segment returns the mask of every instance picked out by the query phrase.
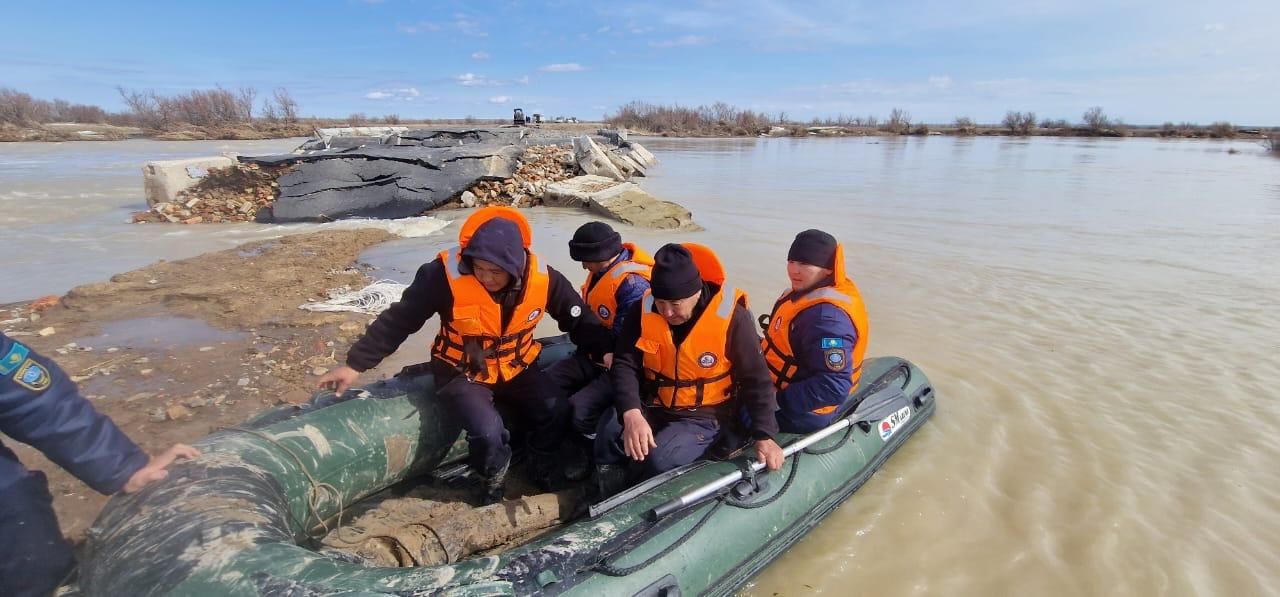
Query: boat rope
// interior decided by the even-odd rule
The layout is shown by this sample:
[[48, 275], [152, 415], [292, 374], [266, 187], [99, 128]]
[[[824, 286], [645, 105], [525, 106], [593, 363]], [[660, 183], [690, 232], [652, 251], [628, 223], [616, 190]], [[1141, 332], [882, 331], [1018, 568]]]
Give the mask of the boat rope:
[[[713, 506], [706, 511], [698, 522], [670, 545], [643, 561], [632, 566], [620, 567], [615, 565], [616, 560], [626, 553], [615, 553], [600, 560], [593, 568], [604, 575], [617, 577], [626, 576], [648, 566], [678, 548], [701, 529], [721, 506], [725, 505], [745, 509], [761, 508], [770, 505], [786, 493], [793, 484], [798, 475], [799, 462], [802, 454], [811, 454], [818, 455], [830, 453], [844, 446], [851, 438], [856, 425], [850, 423], [841, 438], [830, 446], [823, 448], [810, 447], [791, 455], [791, 468], [786, 479], [777, 492], [765, 499], [758, 501], [749, 501], [727, 494], [717, 497]], [[746, 465], [742, 470], [744, 479], [754, 485], [757, 474]]]
[[[786, 493], [793, 483], [797, 476], [797, 472], [799, 467], [800, 453], [795, 453], [792, 458], [791, 469], [785, 481], [778, 491], [771, 496], [765, 499], [757, 501], [749, 501], [750, 495], [745, 499], [737, 498], [731, 495], [726, 495], [723, 499], [728, 505], [744, 509], [752, 509], [766, 506], [774, 502]], [[747, 480], [755, 486], [755, 473], [751, 473]], [[744, 473], [751, 470], [747, 466]]]
[[408, 285], [385, 279], [377, 281], [358, 290], [334, 289], [329, 291], [329, 298], [323, 301], [306, 303], [299, 306], [300, 309], [325, 312], [354, 312], [375, 315], [380, 313], [399, 300]]
[[688, 530], [668, 546], [645, 560], [632, 566], [618, 567], [614, 565], [617, 559], [627, 554], [624, 553], [607, 556], [594, 565], [594, 569], [608, 576], [618, 577], [625, 576], [644, 568], [678, 548], [700, 530], [710, 519], [720, 507], [724, 505], [723, 501], [717, 500], [703, 515], [701, 519]]
[[844, 433], [840, 440], [839, 440], [832, 445], [826, 448], [807, 447], [803, 451], [804, 453], [816, 455], [826, 454], [834, 451], [842, 447], [849, 440], [852, 435], [853, 429], [857, 427], [857, 423], [850, 423], [846, 428]]
[[[322, 502], [323, 493], [328, 493], [338, 505], [337, 522], [334, 530], [339, 531], [339, 539], [345, 509], [342, 500], [341, 494], [336, 487], [330, 484], [316, 480], [302, 459], [287, 446], [283, 444], [269, 434], [255, 429], [237, 426], [232, 426], [224, 429], [228, 431], [242, 432], [262, 439], [279, 449], [293, 459], [305, 476], [310, 484], [308, 489], [306, 502], [309, 512], [324, 530], [326, 535], [331, 532], [325, 520], [319, 513], [319, 506]], [[306, 528], [305, 521], [298, 526]]]

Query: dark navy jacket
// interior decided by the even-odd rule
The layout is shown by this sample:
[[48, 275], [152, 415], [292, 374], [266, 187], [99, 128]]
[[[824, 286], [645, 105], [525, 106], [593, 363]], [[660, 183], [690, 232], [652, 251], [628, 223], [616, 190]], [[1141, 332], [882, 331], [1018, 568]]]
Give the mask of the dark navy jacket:
[[[631, 274], [626, 276], [615, 291], [616, 315], [610, 330], [615, 340], [621, 333], [624, 322], [631, 311], [631, 307], [642, 299], [644, 294], [650, 287], [649, 281], [640, 275]], [[619, 262], [631, 259], [633, 253], [628, 249], [624, 248], [620, 254], [610, 263], [610, 267]], [[589, 289], [607, 273], [608, 268], [603, 272], [590, 274], [590, 284]]]
[[[802, 311], [793, 321], [790, 342], [799, 366], [793, 381], [777, 395], [779, 428], [784, 432], [801, 433], [815, 431], [833, 422], [837, 414], [819, 415], [810, 411], [826, 406], [841, 404], [851, 390], [852, 353], [858, 334], [849, 317], [843, 310], [831, 304], [819, 303]], [[837, 348], [843, 348], [843, 359], [836, 359], [829, 353]]]
[[[149, 462], [149, 457], [104, 415], [98, 412], [79, 392], [75, 385], [56, 364], [0, 332], [0, 431], [12, 438], [35, 447], [51, 460], [71, 473], [99, 492], [110, 494], [118, 492], [132, 475]], [[0, 490], [31, 474], [8, 448], [0, 444]]]

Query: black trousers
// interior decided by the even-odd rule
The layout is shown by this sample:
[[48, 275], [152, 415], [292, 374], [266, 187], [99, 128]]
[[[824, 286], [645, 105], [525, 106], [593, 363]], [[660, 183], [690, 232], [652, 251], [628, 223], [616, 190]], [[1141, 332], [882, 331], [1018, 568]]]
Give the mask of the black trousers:
[[71, 548], [63, 537], [59, 528], [45, 476], [36, 471], [0, 490], [0, 556], [0, 593], [17, 597], [36, 596], [47, 597], [63, 581], [74, 567], [75, 559]]
[[[702, 457], [720, 434], [720, 426], [717, 418], [683, 415], [656, 409], [645, 409], [645, 417], [653, 431], [655, 445], [642, 463], [643, 476], [647, 478], [692, 462]], [[624, 464], [630, 461], [621, 442], [623, 428], [614, 409], [610, 408], [598, 423], [594, 452], [597, 464]]]
[[[547, 457], [558, 449], [567, 424], [568, 411], [546, 373], [535, 363], [512, 379], [494, 384], [486, 384], [468, 381], [465, 376], [454, 373], [452, 379], [437, 375], [438, 388], [436, 395], [442, 410], [466, 432], [471, 467], [482, 476], [491, 477], [507, 464], [511, 455], [509, 423], [515, 423], [526, 430], [528, 444], [535, 457]], [[499, 407], [519, 417], [520, 421], [504, 421]]]
[[570, 416], [570, 427], [578, 433], [589, 436], [595, 434], [597, 425], [602, 413], [613, 404], [614, 394], [613, 387], [606, 370], [593, 362], [585, 355], [576, 352], [569, 358], [556, 362], [547, 370], [547, 374], [567, 399]]

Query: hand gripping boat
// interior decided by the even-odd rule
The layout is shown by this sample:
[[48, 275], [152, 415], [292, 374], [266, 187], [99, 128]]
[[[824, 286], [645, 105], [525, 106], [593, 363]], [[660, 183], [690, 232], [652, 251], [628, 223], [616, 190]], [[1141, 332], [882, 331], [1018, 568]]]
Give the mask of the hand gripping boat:
[[[474, 596], [543, 594], [664, 596], [732, 593], [847, 499], [935, 412], [935, 396], [925, 374], [904, 359], [883, 357], [866, 360], [860, 386], [849, 396], [838, 422], [814, 434], [779, 436], [787, 458], [782, 470], [766, 474], [747, 455], [721, 462], [699, 461], [651, 479], [592, 506], [588, 515], [499, 554], [424, 567], [369, 567], [313, 551], [317, 533], [335, 525], [344, 509], [396, 483], [460, 461], [466, 449], [457, 432], [443, 423], [434, 401], [431, 375], [400, 377], [366, 386], [357, 398], [338, 401], [322, 393], [307, 408], [286, 407], [265, 413], [245, 426], [216, 432], [197, 443], [204, 455], [173, 467], [169, 478], [134, 495], [113, 497], [96, 520], [79, 573], [79, 590], [86, 595], [269, 595], [312, 596], [433, 595]], [[571, 344], [551, 344], [543, 352], [544, 363], [568, 355]]]

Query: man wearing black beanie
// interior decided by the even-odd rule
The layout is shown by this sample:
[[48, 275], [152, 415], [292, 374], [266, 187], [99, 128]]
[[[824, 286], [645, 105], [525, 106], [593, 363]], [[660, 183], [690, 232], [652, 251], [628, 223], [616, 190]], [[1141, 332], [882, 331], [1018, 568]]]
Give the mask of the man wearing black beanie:
[[810, 229], [797, 234], [788, 253], [787, 272], [791, 285], [776, 302], [768, 319], [762, 323], [765, 334], [762, 347], [777, 393], [779, 427], [785, 432], [806, 433], [826, 427], [840, 414], [840, 407], [858, 381], [868, 338], [867, 313], [858, 289], [845, 273], [843, 249], [833, 236], [820, 230]]
[[[581, 263], [589, 275], [581, 288], [581, 296], [591, 310], [611, 331], [614, 342], [625, 323], [628, 310], [640, 300], [648, 289], [653, 259], [636, 245], [622, 242], [621, 235], [605, 222], [591, 221], [579, 227], [568, 244], [571, 258]], [[614, 393], [612, 385], [606, 372], [612, 359], [612, 355], [591, 355], [579, 349], [572, 357], [557, 362], [548, 369], [548, 374], [568, 398], [574, 440], [580, 442], [579, 463], [583, 462], [590, 449], [600, 415], [611, 405]]]
[[699, 459], [737, 415], [739, 407], [749, 413], [756, 456], [773, 471], [782, 466], [782, 450], [772, 438], [777, 432], [772, 385], [744, 293], [726, 284], [723, 267], [711, 249], [692, 243], [665, 245], [655, 254], [650, 293], [632, 311], [619, 338], [610, 375], [615, 385], [617, 416], [602, 417], [596, 442], [597, 470], [606, 494], [618, 489], [616, 469], [629, 459], [641, 463], [644, 476], [655, 475]]
[[471, 469], [480, 481], [478, 500], [487, 504], [502, 500], [512, 451], [509, 429], [494, 402], [504, 402], [518, 412], [528, 432], [530, 477], [545, 489], [552, 490], [561, 480], [557, 455], [568, 419], [560, 394], [536, 360], [542, 348], [533, 335], [543, 315], [550, 315], [577, 345], [597, 355], [611, 351], [612, 340], [562, 274], [542, 263], [530, 249], [532, 233], [526, 218], [512, 208], [491, 206], [478, 210], [459, 229], [458, 246], [440, 252], [434, 260], [421, 266], [400, 300], [381, 313], [348, 352], [345, 365], [332, 369], [319, 379], [320, 386], [333, 388], [339, 395], [356, 382], [360, 372], [373, 368], [434, 315], [440, 315], [441, 327], [433, 343], [428, 370], [435, 374], [436, 400], [445, 416], [466, 431]]

